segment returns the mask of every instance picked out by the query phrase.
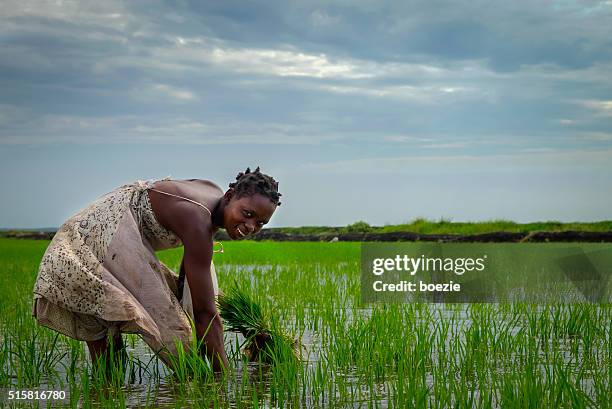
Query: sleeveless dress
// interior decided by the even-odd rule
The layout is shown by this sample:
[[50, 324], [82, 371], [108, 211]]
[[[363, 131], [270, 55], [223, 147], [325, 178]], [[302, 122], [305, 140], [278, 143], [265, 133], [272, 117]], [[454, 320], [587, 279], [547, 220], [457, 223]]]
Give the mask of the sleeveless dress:
[[[46, 250], [40, 265], [34, 291], [33, 314], [40, 324], [78, 340], [91, 341], [102, 339], [110, 333], [137, 333], [164, 361], [167, 353], [175, 354], [177, 342], [187, 345], [191, 341], [192, 329], [190, 320], [193, 316], [190, 291], [186, 279], [181, 294], [179, 292], [178, 276], [155, 256], [155, 251], [182, 246], [181, 240], [172, 232], [163, 227], [156, 219], [149, 200], [148, 192], [154, 182], [137, 181], [120, 187], [98, 199], [86, 208], [74, 215], [61, 226]], [[219, 294], [214, 265], [210, 265], [215, 294]], [[192, 202], [189, 198], [178, 197]]]

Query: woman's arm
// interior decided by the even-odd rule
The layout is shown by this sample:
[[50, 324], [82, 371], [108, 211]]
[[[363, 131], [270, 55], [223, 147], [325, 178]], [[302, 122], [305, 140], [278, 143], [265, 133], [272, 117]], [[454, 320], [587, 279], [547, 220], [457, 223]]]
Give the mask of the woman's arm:
[[[209, 215], [201, 207], [182, 199], [161, 194], [155, 191], [149, 191], [149, 196], [152, 208], [158, 221], [166, 228], [174, 232], [182, 240], [184, 247], [184, 254], [182, 264], [182, 268], [190, 288], [193, 308], [197, 339], [203, 340], [202, 351], [211, 361], [215, 370], [220, 370], [223, 366], [227, 367], [227, 359], [224, 349], [222, 324], [216, 308], [213, 283], [210, 270], [213, 251], [213, 245], [212, 241], [213, 233], [212, 222]], [[169, 182], [160, 182], [163, 186], [157, 186], [181, 196], [190, 197], [189, 192], [180, 190], [185, 187], [185, 183]], [[202, 200], [195, 196], [194, 200]]]
[[185, 249], [182, 263], [191, 294], [197, 340], [203, 340], [201, 352], [207, 356], [213, 364], [213, 370], [218, 371], [229, 366], [224, 348], [222, 323], [216, 307], [213, 282], [210, 270], [212, 258], [212, 234], [196, 229], [201, 231], [195, 231], [183, 239]]

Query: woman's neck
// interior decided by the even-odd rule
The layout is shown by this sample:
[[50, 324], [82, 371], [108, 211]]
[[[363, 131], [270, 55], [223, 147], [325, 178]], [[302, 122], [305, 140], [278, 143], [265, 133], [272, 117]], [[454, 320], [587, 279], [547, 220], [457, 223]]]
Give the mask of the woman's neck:
[[223, 197], [221, 197], [218, 202], [215, 206], [212, 212], [211, 217], [213, 232], [216, 232], [218, 229], [223, 227], [223, 225], [225, 202]]

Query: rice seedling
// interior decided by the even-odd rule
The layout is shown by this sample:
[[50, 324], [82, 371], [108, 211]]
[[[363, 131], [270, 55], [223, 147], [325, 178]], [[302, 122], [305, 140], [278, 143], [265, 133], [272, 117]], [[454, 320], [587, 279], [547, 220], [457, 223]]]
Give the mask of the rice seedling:
[[300, 345], [298, 339], [293, 339], [279, 329], [279, 325], [268, 316], [263, 313], [259, 304], [253, 300], [245, 290], [236, 284], [225, 293], [219, 295], [217, 302], [220, 314], [226, 325], [228, 331], [237, 332], [243, 335], [246, 340], [242, 349], [250, 361], [260, 361], [270, 363], [282, 362], [288, 359], [299, 359], [300, 353]]

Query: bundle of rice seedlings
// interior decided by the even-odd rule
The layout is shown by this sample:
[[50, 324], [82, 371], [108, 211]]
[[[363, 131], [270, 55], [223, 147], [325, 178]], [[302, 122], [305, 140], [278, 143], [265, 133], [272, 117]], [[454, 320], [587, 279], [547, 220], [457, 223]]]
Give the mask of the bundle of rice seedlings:
[[260, 361], [268, 363], [274, 363], [282, 360], [293, 359], [298, 360], [300, 355], [300, 343], [280, 330], [277, 325], [272, 325], [270, 318], [263, 313], [259, 304], [252, 299], [249, 294], [236, 284], [228, 291], [218, 296], [217, 303], [221, 317], [225, 322], [226, 330], [241, 333], [246, 339], [244, 344], [243, 351], [250, 361]]

